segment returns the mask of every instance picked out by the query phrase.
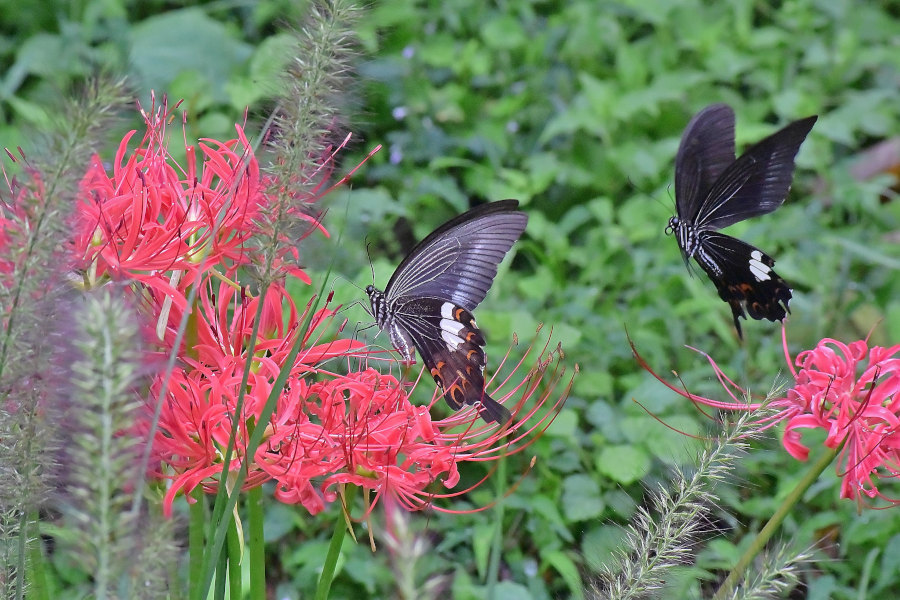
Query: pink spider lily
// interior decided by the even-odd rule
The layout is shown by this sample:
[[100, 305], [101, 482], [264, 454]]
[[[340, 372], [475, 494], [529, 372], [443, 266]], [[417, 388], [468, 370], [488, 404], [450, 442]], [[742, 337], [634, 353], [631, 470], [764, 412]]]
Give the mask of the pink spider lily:
[[185, 143], [186, 165], [177, 164], [169, 151], [166, 126], [172, 115], [165, 104], [156, 111], [142, 112], [147, 130], [133, 151], [127, 148], [137, 131], [128, 132], [120, 144], [109, 175], [98, 155], [94, 157], [82, 182], [83, 200], [79, 203], [74, 248], [83, 265], [86, 280], [93, 286], [107, 278], [136, 281], [152, 292], [162, 294], [184, 309], [184, 289], [201, 277], [200, 266], [224, 268], [227, 275], [250, 259], [245, 247], [254, 230], [253, 220], [266, 200], [263, 194], [259, 165], [240, 126], [236, 126], [237, 139], [224, 142], [209, 140], [197, 144], [203, 161], [199, 166], [197, 146]]
[[[305, 370], [295, 368], [266, 427], [264, 442], [256, 449], [245, 488], [272, 479], [276, 481], [276, 497], [284, 502], [301, 504], [314, 515], [336, 499], [338, 486], [350, 482], [374, 493], [368, 512], [385, 496], [409, 510], [420, 510], [436, 501], [465, 494], [472, 488], [439, 494], [432, 489], [438, 481], [448, 490], [458, 485], [460, 463], [490, 461], [526, 449], [552, 421], [565, 399], [565, 392], [550, 405], [548, 401], [562, 375], [558, 360], [545, 391], [540, 391], [542, 377], [558, 354], [542, 354], [523, 379], [512, 384], [513, 373], [492, 394], [500, 401], [516, 402], [513, 424], [505, 428], [483, 424], [473, 409], [442, 420], [432, 420], [428, 406], [415, 406], [408, 397], [415, 385], [404, 384], [369, 367], [340, 374], [316, 368], [314, 381]], [[201, 485], [207, 490], [215, 489], [223, 474], [222, 457], [227, 441], [241, 373], [236, 368], [228, 372], [211, 372], [174, 378], [168, 406], [161, 421], [162, 441], [157, 440], [174, 475], [166, 501], [168, 509], [177, 492]], [[245, 423], [263, 407], [279, 368], [273, 361], [261, 361], [252, 373], [245, 401]], [[244, 450], [248, 431], [242, 428], [229, 471], [239, 468], [246, 457]], [[523, 407], [537, 397], [527, 412]], [[440, 398], [435, 393], [432, 404]]]
[[829, 338], [822, 339], [814, 349], [802, 351], [792, 360], [787, 349], [786, 333], [783, 328], [783, 349], [794, 382], [784, 396], [762, 403], [741, 401], [748, 394], [725, 375], [708, 354], [698, 351], [706, 357], [732, 401], [720, 401], [698, 396], [671, 384], [655, 373], [633, 347], [635, 355], [644, 368], [673, 391], [695, 403], [723, 410], [753, 411], [764, 406], [775, 413], [758, 421], [761, 431], [785, 421], [782, 444], [791, 456], [799, 460], [808, 459], [809, 448], [802, 443], [800, 429], [820, 428], [826, 432], [825, 447], [840, 450], [837, 470], [841, 480], [841, 497], [850, 499], [877, 498], [893, 504], [900, 503], [900, 499], [887, 496], [878, 490], [878, 479], [897, 477], [900, 472], [900, 345], [888, 347], [869, 346], [867, 338], [848, 344]]

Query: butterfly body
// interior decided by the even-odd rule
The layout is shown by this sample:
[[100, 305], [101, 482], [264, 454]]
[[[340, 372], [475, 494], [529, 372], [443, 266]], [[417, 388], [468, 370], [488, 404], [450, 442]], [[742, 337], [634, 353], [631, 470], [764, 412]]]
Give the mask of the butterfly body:
[[677, 155], [675, 181], [677, 215], [670, 218], [666, 231], [675, 236], [685, 262], [694, 259], [714, 283], [721, 299], [729, 303], [738, 335], [742, 335], [739, 317], [783, 321], [788, 311], [792, 292], [789, 286], [773, 269], [775, 261], [759, 249], [736, 238], [717, 231], [745, 219], [775, 211], [784, 202], [791, 185], [795, 156], [816, 120], [815, 116], [793, 122], [750, 148], [740, 158], [735, 158], [734, 113], [726, 104], [714, 104], [700, 111], [686, 127]]
[[497, 272], [497, 266], [524, 230], [528, 217], [517, 209], [517, 200], [506, 200], [475, 208], [442, 225], [416, 246], [398, 267], [383, 292], [372, 286], [365, 288], [378, 328], [388, 333], [392, 344], [406, 363], [415, 362], [415, 350], [421, 355], [426, 367], [442, 390], [445, 399], [452, 408], [459, 409], [466, 405], [474, 405], [486, 421], [504, 424], [511, 419], [510, 411], [490, 397], [484, 390], [485, 340], [471, 313], [484, 298]]

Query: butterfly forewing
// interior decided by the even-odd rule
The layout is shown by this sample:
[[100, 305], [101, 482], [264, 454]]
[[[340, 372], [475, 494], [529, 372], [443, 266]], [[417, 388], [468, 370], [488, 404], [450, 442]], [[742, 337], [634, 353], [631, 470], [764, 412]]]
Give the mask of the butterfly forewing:
[[817, 118], [810, 117], [792, 123], [753, 146], [724, 171], [709, 191], [696, 217], [695, 226], [699, 229], [720, 229], [748, 218], [772, 212], [782, 205], [789, 191], [793, 177], [795, 157]]
[[498, 265], [524, 230], [527, 220], [526, 214], [514, 210], [518, 204], [515, 200], [506, 200], [478, 207], [443, 225], [416, 246], [397, 269], [384, 291], [389, 303], [405, 296], [427, 296], [451, 301], [471, 311], [484, 299], [496, 275]]
[[735, 119], [733, 110], [726, 104], [714, 104], [700, 111], [687, 126], [681, 140], [676, 158], [675, 185], [677, 211], [680, 218], [691, 220], [695, 219], [703, 201], [719, 176], [735, 159]]

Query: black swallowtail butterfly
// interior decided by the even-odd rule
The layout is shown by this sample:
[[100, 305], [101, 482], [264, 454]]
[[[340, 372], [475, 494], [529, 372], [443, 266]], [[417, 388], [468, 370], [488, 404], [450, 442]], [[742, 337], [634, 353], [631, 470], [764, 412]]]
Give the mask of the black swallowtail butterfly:
[[666, 234], [674, 233], [685, 261], [694, 258], [716, 286], [720, 297], [730, 305], [738, 335], [743, 337], [738, 317], [777, 321], [785, 318], [792, 292], [784, 280], [773, 271], [774, 260], [757, 248], [740, 240], [716, 231], [745, 219], [772, 212], [782, 205], [791, 186], [795, 156], [816, 121], [816, 115], [795, 121], [751, 147], [735, 160], [735, 118], [733, 110], [726, 104], [714, 104], [698, 112], [687, 126], [680, 142], [675, 165], [675, 190], [677, 215], [669, 219]]
[[393, 274], [383, 292], [370, 285], [366, 289], [373, 314], [380, 329], [389, 333], [392, 344], [407, 363], [415, 360], [415, 348], [444, 394], [444, 398], [453, 409], [460, 409], [465, 405], [475, 405], [484, 421], [505, 424], [511, 419], [511, 412], [484, 391], [485, 341], [471, 313], [484, 298], [493, 282], [499, 264], [526, 227], [527, 215], [519, 210], [517, 200], [504, 200], [477, 207], [443, 224], [413, 248]]

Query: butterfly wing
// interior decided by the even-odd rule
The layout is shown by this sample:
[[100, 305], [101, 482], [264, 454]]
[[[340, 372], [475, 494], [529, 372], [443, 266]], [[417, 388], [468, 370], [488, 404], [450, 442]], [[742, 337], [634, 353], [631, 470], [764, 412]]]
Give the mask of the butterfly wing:
[[498, 265], [524, 230], [527, 223], [527, 215], [517, 210], [517, 200], [504, 200], [477, 207], [444, 224], [415, 246], [393, 274], [384, 292], [389, 305], [402, 297], [429, 297], [451, 302], [471, 312], [484, 299], [497, 273]]
[[735, 117], [732, 108], [725, 104], [713, 104], [703, 109], [694, 116], [683, 133], [676, 158], [675, 169], [675, 183], [676, 207], [679, 218], [694, 221], [703, 201], [718, 178], [735, 159]]
[[793, 122], [750, 148], [728, 167], [717, 179], [703, 201], [692, 223], [699, 230], [714, 230], [723, 228], [745, 219], [774, 211], [784, 202], [791, 185], [795, 165], [794, 160], [800, 148], [818, 117], [813, 116]]
[[783, 279], [773, 271], [774, 260], [755, 247], [731, 236], [712, 232], [700, 232], [700, 247], [694, 257], [716, 286], [720, 297], [730, 305], [738, 335], [743, 336], [738, 318], [748, 315], [754, 319], [783, 320], [789, 310], [789, 303], [793, 292]]
[[484, 421], [505, 424], [513, 418], [510, 411], [490, 397], [485, 391], [484, 368], [486, 360], [484, 349], [485, 341], [471, 313], [464, 308], [442, 299], [427, 298], [407, 298], [397, 302], [392, 317], [392, 326], [404, 329], [415, 346], [432, 376], [441, 389], [445, 400], [456, 411], [467, 405], [475, 405]]

